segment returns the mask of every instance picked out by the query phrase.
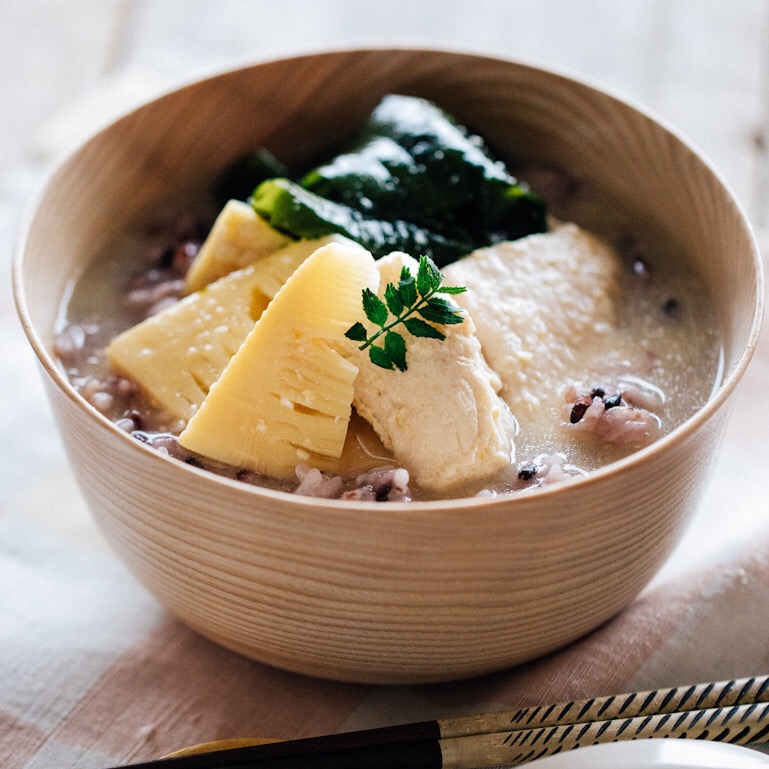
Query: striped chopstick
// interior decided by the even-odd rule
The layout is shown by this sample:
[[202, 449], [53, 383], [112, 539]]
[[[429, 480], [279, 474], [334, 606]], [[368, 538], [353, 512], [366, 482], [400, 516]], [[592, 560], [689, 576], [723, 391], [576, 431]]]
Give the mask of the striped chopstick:
[[510, 712], [506, 711], [442, 720], [438, 721], [442, 738], [510, 730], [573, 724], [702, 709], [723, 707], [769, 701], [769, 676], [764, 676], [623, 694], [613, 695], [545, 706], [541, 705], [523, 708]]
[[631, 693], [485, 714], [407, 724], [167, 758], [130, 765], [131, 769], [403, 769], [468, 769], [479, 767], [519, 765], [546, 755], [600, 742], [657, 737], [683, 737], [718, 740], [744, 744], [769, 739], [769, 676]]
[[672, 738], [706, 739], [743, 745], [769, 739], [769, 703], [754, 703], [747, 705], [737, 705], [652, 715], [614, 718], [609, 720], [578, 723], [448, 739], [441, 742], [441, 769], [465, 769], [476, 767], [518, 766], [548, 755], [600, 743], [665, 737]]

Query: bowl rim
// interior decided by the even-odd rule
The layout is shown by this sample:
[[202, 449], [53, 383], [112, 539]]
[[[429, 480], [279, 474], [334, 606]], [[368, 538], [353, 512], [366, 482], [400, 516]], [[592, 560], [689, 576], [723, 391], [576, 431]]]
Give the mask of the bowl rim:
[[[596, 484], [628, 467], [642, 463], [652, 455], [684, 439], [707, 422], [724, 406], [742, 378], [756, 350], [764, 313], [765, 295], [763, 263], [755, 231], [742, 205], [729, 184], [707, 156], [687, 137], [663, 117], [618, 90], [580, 73], [530, 57], [504, 55], [455, 46], [450, 47], [384, 44], [312, 49], [251, 60], [197, 75], [165, 88], [155, 95], [128, 109], [91, 132], [53, 164], [25, 205], [17, 227], [11, 267], [13, 294], [19, 320], [38, 361], [62, 394], [77, 407], [85, 418], [94, 420], [124, 442], [130, 451], [139, 451], [152, 462], [169, 462], [179, 471], [192, 473], [211, 484], [258, 498], [266, 497], [274, 504], [296, 504], [299, 508], [328, 506], [342, 510], [383, 511], [393, 514], [483, 508], [526, 504], [524, 500], [568, 494], [570, 489]], [[311, 497], [244, 483], [179, 461], [136, 440], [95, 409], [76, 391], [44, 344], [33, 323], [26, 299], [23, 271], [27, 243], [43, 198], [58, 176], [77, 155], [118, 123], [180, 91], [268, 65], [345, 54], [350, 55], [370, 53], [408, 52], [420, 55], [435, 54], [472, 57], [539, 72], [582, 86], [625, 106], [654, 123], [684, 147], [713, 177], [733, 206], [750, 244], [751, 258], [756, 284], [754, 307], [748, 338], [731, 372], [716, 382], [706, 402], [692, 415], [656, 441], [623, 457], [566, 482], [493, 495], [381, 503]]]

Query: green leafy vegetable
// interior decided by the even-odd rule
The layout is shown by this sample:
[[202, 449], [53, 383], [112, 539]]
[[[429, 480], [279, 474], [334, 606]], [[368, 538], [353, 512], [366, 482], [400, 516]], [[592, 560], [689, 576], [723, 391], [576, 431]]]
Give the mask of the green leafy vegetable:
[[[304, 175], [299, 184], [317, 194], [379, 218], [401, 218], [435, 233], [479, 247], [501, 240], [510, 240], [547, 229], [543, 200], [513, 176], [479, 136], [473, 134], [430, 101], [415, 97], [391, 94], [384, 97], [372, 113], [357, 141], [347, 151]], [[439, 251], [435, 262], [446, 264]]]
[[[467, 291], [463, 286], [442, 286], [443, 277], [435, 263], [428, 256], [420, 256], [416, 278], [406, 265], [402, 268], [398, 284], [388, 283], [384, 291], [384, 301], [369, 289], [364, 289], [362, 293], [362, 304], [367, 320], [379, 329], [370, 336], [364, 324], [357, 322], [345, 333], [346, 337], [355, 342], [362, 342], [358, 349], [368, 349], [371, 362], [384, 369], [406, 371], [407, 367], [406, 355], [407, 349], [405, 338], [393, 329], [401, 324], [413, 337], [445, 340], [445, 335], [436, 325], [451, 325], [463, 322], [462, 310], [450, 300], [435, 294], [440, 293], [454, 295]], [[384, 337], [381, 346], [374, 344], [380, 337]]]
[[378, 258], [397, 250], [413, 253], [426, 253], [432, 256], [440, 253], [445, 261], [451, 261], [472, 252], [473, 242], [455, 240], [428, 230], [411, 222], [399, 219], [386, 220], [370, 216], [347, 205], [330, 200], [305, 189], [297, 183], [285, 178], [276, 178], [264, 181], [257, 187], [249, 201], [256, 212], [267, 220], [273, 227], [294, 237], [312, 239], [333, 233], [337, 233], [356, 241]]

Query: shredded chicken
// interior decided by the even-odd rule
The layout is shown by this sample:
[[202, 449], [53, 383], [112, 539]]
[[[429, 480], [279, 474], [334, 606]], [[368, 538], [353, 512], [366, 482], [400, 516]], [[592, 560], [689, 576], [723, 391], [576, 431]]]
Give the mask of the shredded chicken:
[[[367, 351], [360, 351], [354, 342], [345, 347], [343, 354], [359, 366], [353, 403], [358, 413], [372, 425], [382, 442], [410, 472], [416, 483], [426, 489], [439, 492], [458, 484], [490, 478], [514, 461], [514, 440], [517, 424], [506, 404], [499, 396], [500, 380], [487, 364], [475, 334], [475, 325], [470, 315], [465, 315], [463, 323], [443, 327], [445, 340], [412, 337], [407, 334], [408, 370], [400, 372], [383, 369], [371, 363]], [[416, 275], [418, 262], [410, 256], [397, 252], [377, 261], [381, 276], [380, 294], [388, 283], [397, 284], [404, 264]]]
[[535, 235], [481, 249], [442, 270], [448, 283], [467, 286], [468, 292], [456, 296], [456, 301], [473, 317], [484, 356], [503, 383], [501, 394], [523, 427], [536, 417], [544, 404], [556, 405], [564, 378], [590, 366], [596, 354], [610, 347], [614, 327], [618, 256], [607, 244], [573, 224], [563, 224], [546, 233]]

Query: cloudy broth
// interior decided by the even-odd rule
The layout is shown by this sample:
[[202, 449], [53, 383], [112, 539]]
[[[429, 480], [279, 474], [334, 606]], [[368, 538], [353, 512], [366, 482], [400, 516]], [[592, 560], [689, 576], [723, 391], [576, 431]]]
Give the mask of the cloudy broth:
[[[573, 382], [608, 401], [623, 387], [640, 391], [656, 400], [655, 411], [661, 436], [691, 417], [708, 399], [721, 376], [721, 349], [714, 306], [702, 282], [688, 270], [685, 259], [660, 233], [620, 212], [597, 192], [581, 190], [565, 196], [563, 179], [553, 193], [558, 218], [576, 221], [612, 243], [620, 260], [616, 331], [610, 348], [593, 357], [591, 365], [572, 371], [563, 388]], [[187, 195], [171, 203], [119, 237], [99, 255], [73, 283], [59, 314], [57, 350], [62, 367], [77, 390], [95, 407], [136, 438], [189, 463], [245, 482], [293, 492], [298, 483], [277, 482], [242, 469], [225, 466], [185, 451], [174, 441], [185, 425], [159, 411], [128, 382], [110, 371], [104, 349], [113, 337], [142, 320], [150, 310], [157, 310], [177, 299], [185, 271], [217, 213], [210, 199]], [[521, 423], [516, 439], [515, 463], [494, 477], [444, 493], [440, 497], [459, 497], [529, 490], [553, 481], [582, 475], [633, 452], [636, 447], [607, 442], [589, 431], [574, 430], [574, 406], [559, 395], [544, 403], [533, 418]], [[342, 488], [354, 488], [356, 477], [374, 468], [399, 466], [366, 422], [353, 413], [343, 456], [335, 469], [343, 477]], [[410, 499], [432, 498], [412, 482], [407, 492]]]

